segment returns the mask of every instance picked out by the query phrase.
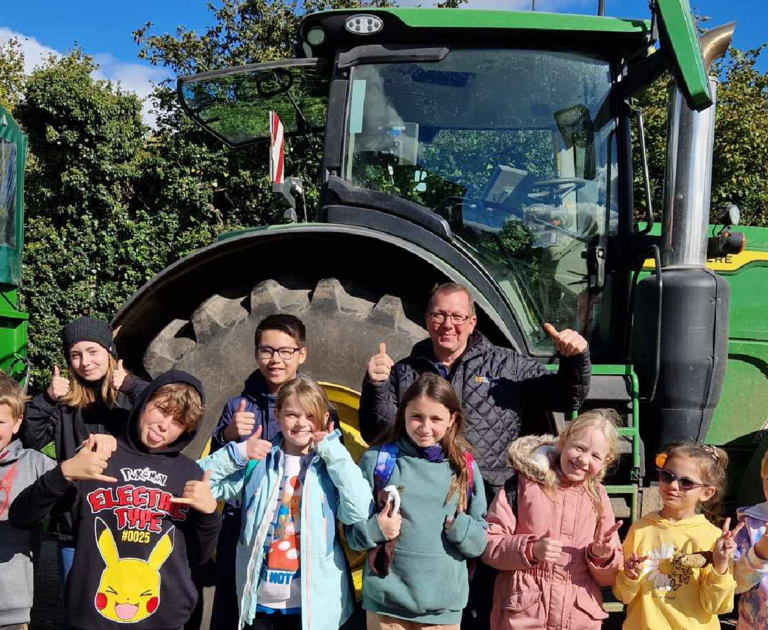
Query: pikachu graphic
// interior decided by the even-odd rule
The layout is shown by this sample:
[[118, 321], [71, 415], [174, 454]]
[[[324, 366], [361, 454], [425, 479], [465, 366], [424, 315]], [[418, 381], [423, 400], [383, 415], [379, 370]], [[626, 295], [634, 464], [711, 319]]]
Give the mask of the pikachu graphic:
[[95, 521], [95, 530], [97, 545], [106, 566], [102, 573], [95, 601], [95, 605], [100, 614], [110, 620], [122, 623], [135, 623], [146, 619], [156, 611], [159, 605], [161, 577], [159, 571], [173, 550], [173, 527], [158, 541], [146, 561], [138, 558], [120, 558], [113, 535], [104, 521], [97, 517]]

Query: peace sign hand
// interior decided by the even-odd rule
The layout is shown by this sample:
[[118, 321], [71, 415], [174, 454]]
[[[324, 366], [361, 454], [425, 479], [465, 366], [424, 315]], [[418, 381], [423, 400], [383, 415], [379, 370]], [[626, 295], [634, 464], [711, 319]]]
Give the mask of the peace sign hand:
[[635, 581], [639, 579], [643, 570], [643, 565], [647, 558], [647, 556], [639, 556], [634, 551], [631, 556], [624, 558], [624, 575], [631, 580]]
[[612, 527], [606, 531], [603, 530], [603, 520], [599, 522], [595, 540], [591, 546], [591, 552], [593, 556], [603, 559], [608, 557], [613, 554], [614, 550], [618, 548], [619, 544], [618, 538], [614, 535], [620, 529], [624, 522], [620, 520]]
[[735, 539], [736, 534], [743, 528], [745, 522], [739, 522], [733, 530], [730, 530], [730, 518], [727, 517], [722, 527], [722, 536], [716, 541], [713, 556], [713, 565], [716, 572], [721, 575], [727, 573], [729, 566], [729, 560], [732, 558], [737, 546]]

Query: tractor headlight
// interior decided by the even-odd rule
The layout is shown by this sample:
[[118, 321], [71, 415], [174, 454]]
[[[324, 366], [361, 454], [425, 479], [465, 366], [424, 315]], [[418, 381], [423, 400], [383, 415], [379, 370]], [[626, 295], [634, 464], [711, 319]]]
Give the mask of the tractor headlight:
[[359, 35], [369, 35], [377, 33], [381, 31], [383, 27], [383, 22], [379, 17], [372, 15], [355, 15], [347, 19], [345, 23], [346, 29], [351, 33]]

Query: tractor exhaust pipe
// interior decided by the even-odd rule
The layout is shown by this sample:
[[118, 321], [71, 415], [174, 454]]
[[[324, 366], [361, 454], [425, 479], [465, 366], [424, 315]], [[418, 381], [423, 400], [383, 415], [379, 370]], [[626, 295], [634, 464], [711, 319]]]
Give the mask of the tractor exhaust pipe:
[[[669, 95], [667, 157], [664, 196], [664, 216], [662, 232], [662, 267], [706, 267], [707, 229], [710, 208], [712, 159], [718, 80], [710, 77], [709, 84], [713, 105], [701, 112], [691, 109], [677, 84], [672, 81]], [[699, 39], [706, 73], [717, 59], [724, 55], [732, 39], [736, 23], [731, 23], [710, 30]]]
[[[729, 285], [725, 279], [706, 267], [717, 81], [711, 78], [709, 82], [713, 105], [700, 113], [690, 108], [679, 87], [672, 83], [670, 90], [666, 175], [665, 179], [661, 245], [661, 269], [638, 284], [636, 291], [632, 354], [641, 385], [641, 391], [650, 402], [652, 421], [643, 423], [641, 430], [646, 449], [651, 455], [672, 442], [701, 442], [706, 438], [716, 406], [720, 399], [728, 356]], [[699, 40], [706, 69], [726, 51], [735, 26], [730, 24], [711, 31]], [[653, 468], [653, 457], [649, 457], [649, 470]]]

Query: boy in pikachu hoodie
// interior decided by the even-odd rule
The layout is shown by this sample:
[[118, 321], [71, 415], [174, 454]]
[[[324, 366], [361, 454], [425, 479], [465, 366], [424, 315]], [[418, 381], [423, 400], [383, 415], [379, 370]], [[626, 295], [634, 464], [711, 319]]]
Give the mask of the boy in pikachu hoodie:
[[125, 432], [116, 440], [110, 436], [91, 436], [75, 456], [59, 465], [21, 493], [11, 507], [10, 520], [18, 528], [31, 527], [43, 520], [56, 504], [73, 496], [67, 492], [75, 484], [75, 529], [77, 542], [73, 566], [64, 589], [69, 628], [85, 630], [115, 629], [130, 624], [131, 630], [172, 630], [184, 627], [197, 603], [197, 591], [191, 577], [191, 564], [204, 562], [214, 553], [221, 521], [207, 479], [198, 465], [180, 451], [193, 440], [203, 411], [203, 390], [200, 381], [183, 371], [170, 371], [153, 380], [136, 402], [127, 419]]

